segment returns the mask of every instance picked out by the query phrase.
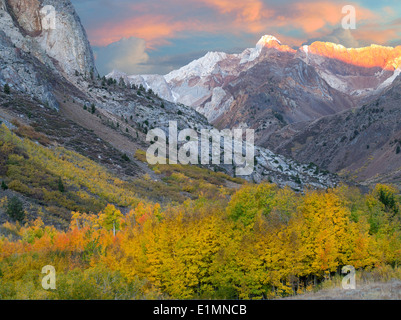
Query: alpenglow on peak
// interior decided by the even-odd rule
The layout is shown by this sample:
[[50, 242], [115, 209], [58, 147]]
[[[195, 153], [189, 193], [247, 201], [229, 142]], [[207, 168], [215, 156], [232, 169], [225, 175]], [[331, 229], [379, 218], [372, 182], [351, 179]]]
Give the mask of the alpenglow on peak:
[[262, 47], [270, 43], [270, 42], [274, 41], [281, 45], [281, 42], [275, 37], [271, 35], [265, 35], [258, 41], [257, 46], [258, 47]]

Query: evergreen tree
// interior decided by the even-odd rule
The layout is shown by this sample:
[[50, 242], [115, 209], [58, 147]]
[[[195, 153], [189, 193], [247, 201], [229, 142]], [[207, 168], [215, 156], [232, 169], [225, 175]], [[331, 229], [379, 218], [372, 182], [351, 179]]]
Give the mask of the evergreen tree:
[[8, 188], [8, 187], [5, 182], [4, 179], [1, 184], [1, 187], [3, 191], [7, 190]]
[[61, 177], [59, 177], [58, 184], [58, 189], [62, 194], [65, 190], [65, 188], [62, 181]]
[[15, 196], [8, 202], [7, 210], [6, 211], [7, 213], [13, 220], [21, 222], [25, 219], [25, 213], [24, 211], [22, 202]]
[[119, 82], [119, 86], [125, 88], [126, 86], [125, 79], [124, 81], [123, 77], [120, 77]]
[[11, 90], [10, 91], [10, 86], [6, 83], [4, 86], [4, 93], [9, 94], [10, 94]]

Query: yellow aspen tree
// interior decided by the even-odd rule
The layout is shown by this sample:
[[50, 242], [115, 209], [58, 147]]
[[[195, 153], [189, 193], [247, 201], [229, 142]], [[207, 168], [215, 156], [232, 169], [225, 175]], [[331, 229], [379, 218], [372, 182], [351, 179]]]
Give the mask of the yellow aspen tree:
[[104, 228], [109, 231], [112, 230], [115, 237], [116, 233], [120, 228], [123, 216], [120, 210], [116, 209], [114, 205], [108, 204], [106, 208], [99, 214], [99, 224]]

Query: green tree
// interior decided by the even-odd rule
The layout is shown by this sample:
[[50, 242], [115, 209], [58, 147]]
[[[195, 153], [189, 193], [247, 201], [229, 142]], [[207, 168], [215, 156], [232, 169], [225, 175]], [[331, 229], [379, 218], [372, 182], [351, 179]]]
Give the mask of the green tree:
[[1, 184], [1, 187], [3, 191], [7, 190], [8, 188], [8, 187], [5, 182], [4, 179]]
[[120, 77], [119, 82], [119, 86], [125, 88], [126, 86], [125, 79], [124, 81], [123, 77]]
[[116, 235], [116, 231], [120, 229], [121, 221], [122, 220], [123, 216], [120, 210], [116, 209], [114, 205], [109, 204], [103, 211], [99, 216], [99, 224], [107, 230], [112, 230], [114, 236]]
[[130, 162], [130, 158], [126, 155], [128, 154], [123, 154], [122, 157], [123, 160], [129, 162]]
[[375, 193], [377, 198], [384, 206], [386, 211], [395, 213], [396, 215], [399, 211], [399, 208], [396, 199], [397, 190], [391, 186], [379, 184], [375, 187], [374, 193]]
[[10, 94], [11, 90], [10, 91], [10, 86], [6, 83], [4, 86], [4, 93], [9, 94]]
[[14, 196], [8, 203], [7, 210], [6, 212], [13, 220], [21, 222], [25, 219], [25, 214], [22, 202], [17, 198], [19, 197]]
[[64, 193], [65, 189], [64, 185], [62, 181], [61, 177], [59, 177], [58, 184], [58, 190], [62, 193]]

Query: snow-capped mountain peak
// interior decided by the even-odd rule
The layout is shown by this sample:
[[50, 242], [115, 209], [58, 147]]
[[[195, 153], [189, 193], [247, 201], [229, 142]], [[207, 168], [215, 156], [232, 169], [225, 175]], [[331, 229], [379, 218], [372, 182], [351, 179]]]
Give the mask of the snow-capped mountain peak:
[[[309, 45], [304, 45], [297, 49], [281, 43], [277, 38], [271, 35], [264, 35], [257, 43], [255, 47], [246, 49], [242, 53], [234, 54], [219, 52], [211, 52], [187, 65], [164, 76], [150, 75], [128, 77], [131, 84], [142, 84], [146, 88], [150, 88], [165, 99], [191, 106], [204, 115], [212, 122], [231, 118], [241, 113], [231, 114], [231, 110], [237, 110], [238, 101], [247, 106], [248, 101], [256, 101], [245, 95], [260, 89], [260, 96], [267, 97], [257, 102], [269, 109], [281, 105], [283, 110], [287, 110], [288, 121], [307, 121], [328, 113], [341, 111], [372, 95], [377, 94], [389, 86], [400, 75], [401, 55], [401, 46], [395, 48], [378, 46], [362, 48], [346, 48], [342, 45], [326, 42], [315, 42]], [[253, 120], [238, 118], [239, 123]], [[119, 78], [120, 74], [114, 72], [113, 78]], [[271, 124], [267, 121], [266, 128]]]
[[279, 40], [275, 37], [271, 35], [264, 35], [257, 43], [256, 48], [260, 48], [265, 46], [271, 43], [272, 42], [276, 42], [281, 45], [281, 44], [280, 40]]

